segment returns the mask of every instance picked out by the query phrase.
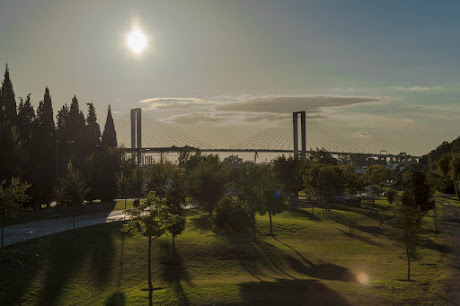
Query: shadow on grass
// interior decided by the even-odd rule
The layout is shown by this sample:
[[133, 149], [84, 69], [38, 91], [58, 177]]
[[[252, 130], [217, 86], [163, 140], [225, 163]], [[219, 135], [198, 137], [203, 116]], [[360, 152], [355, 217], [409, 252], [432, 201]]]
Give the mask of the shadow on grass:
[[43, 249], [47, 249], [50, 247], [40, 239], [35, 239], [35, 240], [6, 247], [5, 254], [5, 261], [0, 262], [0, 305], [20, 305], [24, 303], [20, 300], [27, 291], [36, 275], [43, 269], [43, 263], [46, 258], [46, 253], [42, 252]]
[[194, 228], [195, 229], [202, 232], [207, 231], [212, 231], [213, 229], [213, 224], [212, 217], [208, 215], [200, 215], [202, 216], [191, 218], [190, 220]]
[[181, 256], [176, 247], [174, 251], [174, 257], [172, 248], [170, 244], [166, 242], [160, 242], [159, 246], [160, 256], [160, 273], [162, 280], [166, 281], [171, 287], [177, 296], [178, 300], [181, 305], [190, 305], [188, 298], [181, 284], [181, 281], [185, 281], [190, 285], [194, 285], [191, 281], [190, 276], [183, 264]]
[[275, 282], [255, 282], [243, 283], [239, 285], [240, 292], [245, 304], [252, 305], [349, 305], [342, 296], [316, 280], [284, 280], [280, 279]]
[[441, 252], [442, 253], [448, 254], [449, 253], [453, 253], [453, 249], [446, 245], [437, 243], [431, 239], [423, 239], [421, 242], [422, 249], [423, 248], [425, 248]]
[[105, 305], [108, 306], [124, 306], [125, 304], [125, 294], [121, 292], [115, 292], [115, 293], [111, 295], [109, 299], [106, 301]]
[[347, 282], [355, 282], [357, 277], [346, 268], [333, 264], [322, 262], [315, 264], [307, 259], [295, 249], [276, 238], [274, 239], [286, 246], [297, 254], [300, 258], [300, 260], [279, 248], [269, 243], [262, 241], [255, 242], [256, 243], [275, 268], [285, 275], [293, 279], [297, 278], [289, 273], [283, 267], [287, 265], [289, 269], [299, 274], [303, 274], [315, 278], [330, 280], [337, 280]]
[[316, 214], [314, 214], [306, 210], [305, 210], [301, 209], [303, 210], [290, 211], [291, 215], [296, 216], [297, 216], [310, 219], [310, 220], [318, 222], [322, 221], [320, 217]]
[[97, 283], [101, 287], [105, 285], [108, 280], [108, 276], [113, 268], [111, 264], [114, 253], [114, 235], [118, 235], [120, 225], [114, 224], [107, 224], [103, 226], [90, 227], [58, 234], [51, 242], [51, 252], [48, 254], [46, 274], [44, 283], [37, 300], [37, 305], [53, 305], [58, 304], [59, 297], [66, 286], [69, 280], [85, 262], [86, 258], [90, 258], [90, 275]]
[[379, 247], [383, 247], [383, 245], [370, 239], [366, 237], [355, 234], [351, 234], [339, 228], [336, 228], [346, 236], [353, 239], [361, 241], [367, 244]]

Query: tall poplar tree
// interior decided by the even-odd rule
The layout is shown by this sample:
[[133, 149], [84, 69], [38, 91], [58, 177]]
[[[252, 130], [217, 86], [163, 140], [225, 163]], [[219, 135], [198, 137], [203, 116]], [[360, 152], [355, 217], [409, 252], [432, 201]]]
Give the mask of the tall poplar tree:
[[23, 146], [27, 147], [30, 145], [35, 126], [35, 112], [33, 107], [30, 101], [30, 93], [24, 102], [22, 98], [20, 98], [21, 101], [18, 108], [17, 129], [19, 140], [22, 142]]
[[32, 135], [33, 140], [33, 159], [36, 165], [34, 168], [33, 181], [33, 188], [38, 193], [37, 197], [43, 201], [49, 203], [53, 198], [53, 186], [57, 179], [56, 172], [55, 148], [56, 150], [55, 125], [51, 97], [48, 89], [46, 86], [43, 101], [40, 101], [37, 111], [35, 129]]
[[12, 83], [10, 77], [8, 65], [6, 67], [4, 75], [4, 79], [2, 83], [0, 99], [0, 123], [6, 123], [10, 127], [16, 124], [17, 116], [17, 112], [16, 105], [15, 96]]
[[100, 144], [101, 133], [99, 124], [97, 122], [97, 118], [95, 108], [93, 104], [94, 103], [88, 103], [88, 113], [86, 121], [87, 122], [88, 144], [88, 148], [89, 154], [90, 154], [96, 151]]
[[108, 110], [107, 117], [102, 137], [102, 144], [106, 147], [116, 147], [117, 145], [117, 140], [115, 128], [111, 112], [111, 108], [109, 104]]

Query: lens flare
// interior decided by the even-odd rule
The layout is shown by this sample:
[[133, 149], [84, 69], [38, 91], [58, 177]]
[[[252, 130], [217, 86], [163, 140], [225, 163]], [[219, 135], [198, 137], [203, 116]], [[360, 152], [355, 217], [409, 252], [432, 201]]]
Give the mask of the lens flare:
[[367, 274], [361, 272], [356, 275], [356, 277], [357, 281], [362, 284], [367, 284], [369, 281], [369, 276], [368, 278]]

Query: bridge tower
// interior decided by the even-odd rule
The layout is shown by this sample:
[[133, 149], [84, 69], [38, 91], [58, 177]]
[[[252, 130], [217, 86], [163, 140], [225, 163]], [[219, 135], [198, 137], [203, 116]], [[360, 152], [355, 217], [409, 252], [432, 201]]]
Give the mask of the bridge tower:
[[[131, 148], [133, 149], [137, 149], [137, 159], [138, 164], [141, 164], [141, 157], [139, 153], [141, 151], [139, 151], [142, 147], [142, 136], [141, 123], [142, 121], [141, 108], [137, 108], [135, 109], [131, 109]], [[136, 153], [136, 151], [132, 153], [133, 158], [135, 157]]]
[[307, 148], [306, 143], [306, 112], [304, 111], [299, 111], [297, 112], [293, 112], [293, 126], [294, 148], [294, 157], [298, 157], [299, 156], [298, 151], [298, 115], [300, 115], [301, 123], [301, 154], [300, 158], [305, 160], [306, 156], [306, 152]]

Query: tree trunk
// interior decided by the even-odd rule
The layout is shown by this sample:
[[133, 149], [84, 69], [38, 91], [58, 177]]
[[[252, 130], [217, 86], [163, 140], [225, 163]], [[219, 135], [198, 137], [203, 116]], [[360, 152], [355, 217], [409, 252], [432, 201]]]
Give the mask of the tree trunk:
[[175, 264], [175, 235], [172, 235], [172, 263]]
[[270, 232], [271, 236], [274, 236], [273, 232], [272, 221], [272, 217], [271, 212], [269, 212], [270, 226]]
[[256, 221], [255, 212], [252, 217], [253, 219], [253, 241], [256, 241]]
[[407, 263], [408, 264], [407, 277], [408, 281], [410, 281], [410, 265], [411, 261], [410, 260], [410, 256], [408, 251], [408, 247], [406, 245], [406, 249]]
[[408, 281], [410, 281], [410, 266], [411, 262], [409, 256], [408, 258]]
[[290, 194], [289, 199], [290, 209], [293, 210], [297, 210], [298, 194], [296, 193], [294, 194]]
[[149, 291], [151, 292], [153, 289], [152, 281], [151, 276], [151, 248], [152, 238], [150, 237], [148, 237], [148, 281]]
[[2, 230], [1, 245], [2, 251], [4, 248], [4, 236], [5, 220], [5, 215], [3, 212], [2, 217]]

